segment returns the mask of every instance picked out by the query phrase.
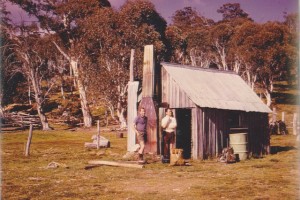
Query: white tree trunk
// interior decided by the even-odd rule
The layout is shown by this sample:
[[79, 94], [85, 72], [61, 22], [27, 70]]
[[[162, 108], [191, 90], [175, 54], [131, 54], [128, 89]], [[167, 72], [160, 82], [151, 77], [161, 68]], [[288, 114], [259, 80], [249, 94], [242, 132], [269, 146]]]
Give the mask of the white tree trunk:
[[29, 83], [28, 88], [28, 95], [29, 105], [32, 105], [31, 96], [31, 89], [30, 82], [28, 79], [28, 85]]
[[111, 118], [114, 120], [116, 120], [114, 115], [115, 111], [113, 106], [111, 105], [109, 106], [107, 106], [110, 112]]
[[43, 131], [44, 130], [50, 130], [49, 124], [48, 123], [47, 118], [44, 113], [43, 110], [43, 105], [42, 107], [43, 101], [43, 97], [41, 96], [40, 87], [38, 82], [37, 77], [36, 77], [33, 69], [31, 69], [30, 72], [30, 77], [32, 84], [33, 88], [35, 95], [34, 93], [35, 100], [37, 104], [37, 109], [39, 117], [41, 121]]
[[62, 76], [61, 77], [61, 94], [63, 99], [65, 99], [64, 90], [64, 80]]
[[265, 93], [265, 96], [267, 100], [267, 106], [270, 107], [272, 101], [271, 100], [271, 92], [270, 94], [269, 90], [266, 89], [264, 95]]
[[247, 81], [248, 86], [249, 84], [249, 88], [250, 86], [253, 91], [255, 87], [256, 78], [257, 80], [257, 75], [255, 75], [251, 74], [250, 70], [248, 70], [244, 73], [246, 73]]
[[80, 76], [79, 77], [78, 63], [74, 57], [71, 57], [64, 52], [55, 42], [53, 42], [54, 44], [57, 48], [62, 54], [62, 55], [70, 61], [70, 74], [73, 72], [75, 80], [74, 79], [74, 84], [76, 81], [80, 97], [81, 109], [83, 114], [84, 126], [87, 127], [91, 127], [92, 125], [92, 118], [88, 105], [88, 103], [86, 95], [86, 91]]
[[250, 72], [248, 71], [246, 71], [247, 83], [250, 88], [251, 86], [251, 79]]
[[234, 63], [233, 70], [234, 71], [238, 74], [240, 73], [241, 66], [242, 64], [240, 59], [236, 56]]
[[117, 105], [117, 115], [119, 119], [120, 125], [121, 130], [122, 128], [126, 128], [127, 127], [127, 123], [124, 114], [125, 116], [125, 110], [124, 105], [126, 104], [122, 102], [124, 101], [123, 99], [125, 95], [125, 94], [127, 91], [128, 86], [126, 84], [126, 86], [122, 88], [122, 86], [120, 86], [118, 87], [119, 92], [120, 96], [119, 94], [119, 99]]
[[222, 54], [220, 54], [222, 63], [224, 70], [228, 70], [228, 68], [226, 60], [225, 48], [222, 48]]
[[2, 100], [2, 96], [0, 99], [0, 117], [3, 118], [4, 112], [3, 113]]
[[122, 129], [127, 127], [127, 123], [124, 115], [125, 111], [126, 110], [122, 107], [121, 106], [118, 110], [118, 112], [117, 112], [120, 124], [120, 128]]
[[222, 44], [221, 46], [217, 40], [215, 43], [215, 46], [217, 50], [218, 54], [220, 58], [219, 60], [221, 63], [223, 70], [228, 70], [228, 68], [226, 60], [226, 56], [225, 47], [222, 46]]
[[197, 50], [191, 49], [190, 52], [190, 56], [191, 64], [192, 66], [196, 66], [197, 65], [196, 62], [196, 52], [195, 51]]
[[78, 66], [78, 62], [71, 58], [70, 63], [70, 64], [72, 68], [77, 85], [80, 97], [81, 108], [83, 116], [84, 124], [85, 127], [91, 127], [92, 125], [92, 117], [89, 109], [88, 104], [85, 87], [84, 86], [80, 76], [79, 75]]

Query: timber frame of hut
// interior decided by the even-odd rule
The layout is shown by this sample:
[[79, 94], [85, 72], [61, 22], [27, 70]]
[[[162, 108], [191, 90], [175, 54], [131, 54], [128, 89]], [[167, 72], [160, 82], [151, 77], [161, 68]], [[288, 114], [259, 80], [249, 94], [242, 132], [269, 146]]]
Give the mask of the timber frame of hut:
[[[161, 149], [160, 141], [161, 133], [160, 123], [165, 114], [164, 111], [167, 107], [171, 108], [177, 120], [176, 139], [175, 147], [184, 149], [184, 159], [207, 159], [217, 156], [221, 153], [223, 148], [227, 147], [230, 143], [229, 138], [229, 134], [239, 130], [246, 131], [247, 135], [247, 151], [249, 156], [254, 155], [260, 156], [269, 153], [269, 149], [270, 141], [268, 129], [268, 115], [271, 111], [250, 88], [242, 79], [240, 76], [233, 72], [199, 68], [189, 66], [167, 63], [161, 63], [155, 66], [154, 55], [154, 50], [152, 45], [145, 46], [143, 72], [142, 97], [138, 105], [138, 108], [144, 107], [148, 118], [147, 139], [145, 153], [155, 153], [159, 154]], [[128, 123], [130, 127], [137, 112], [137, 93], [138, 83], [131, 80], [129, 86], [128, 113], [134, 113], [128, 117]], [[135, 143], [135, 135], [131, 128], [128, 128], [128, 150], [130, 151]]]

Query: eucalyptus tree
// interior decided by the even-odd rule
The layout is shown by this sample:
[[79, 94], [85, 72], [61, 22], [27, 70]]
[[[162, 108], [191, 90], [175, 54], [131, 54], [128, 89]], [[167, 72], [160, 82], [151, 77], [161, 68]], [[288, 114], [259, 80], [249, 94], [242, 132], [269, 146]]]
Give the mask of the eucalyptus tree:
[[209, 38], [211, 46], [213, 50], [214, 59], [214, 63], [216, 63], [219, 69], [226, 70], [230, 70], [230, 68], [228, 65], [227, 60], [228, 52], [230, 48], [230, 41], [232, 36], [234, 32], [234, 27], [232, 27], [230, 23], [226, 22], [222, 22], [213, 26], [210, 30], [210, 36]]
[[208, 42], [208, 34], [210, 27], [214, 24], [213, 20], [206, 18], [202, 16], [194, 9], [190, 7], [186, 7], [176, 11], [172, 17], [172, 24], [168, 27], [166, 31], [166, 35], [169, 41], [171, 49], [170, 49], [172, 56], [170, 61], [183, 64], [189, 64], [195, 66], [205, 67], [209, 67], [211, 60], [211, 51], [210, 46]]
[[294, 62], [297, 54], [297, 49], [293, 46], [290, 45], [291, 35], [288, 31], [286, 26], [276, 22], [269, 22], [262, 25], [259, 33], [255, 35], [253, 45], [256, 49], [256, 57], [253, 57], [254, 62], [256, 63], [258, 67], [257, 72], [259, 81], [262, 85], [263, 90], [264, 88], [264, 93], [267, 100], [267, 105], [270, 106], [271, 102], [272, 94], [274, 90], [274, 81], [278, 80], [282, 80], [286, 76], [289, 69]]
[[166, 48], [166, 43], [165, 32], [167, 25], [166, 21], [161, 16], [156, 10], [154, 4], [147, 0], [127, 0], [121, 8], [119, 12], [120, 26], [122, 37], [122, 45], [126, 48], [127, 56], [129, 62], [129, 49], [135, 49], [135, 57], [137, 69], [136, 70], [137, 73], [136, 76], [137, 79], [142, 79], [143, 53], [145, 45], [153, 44], [155, 49], [157, 60], [158, 61], [165, 59], [167, 49]]
[[110, 111], [112, 118], [114, 118], [115, 110], [120, 94], [117, 88], [126, 85], [128, 75], [127, 74], [125, 63], [125, 59], [120, 56], [126, 54], [121, 45], [120, 30], [117, 12], [111, 8], [104, 8], [99, 10], [92, 15], [79, 21], [80, 30], [84, 34], [80, 44], [77, 49], [79, 51], [85, 54], [81, 62], [85, 65], [86, 69], [83, 73], [85, 79], [89, 80], [86, 84], [88, 89], [87, 92], [90, 99], [96, 106], [106, 106]]
[[285, 80], [288, 78], [288, 74], [295, 61], [296, 53], [296, 48], [290, 43], [292, 36], [289, 32], [287, 26], [284, 25], [277, 22], [270, 22], [263, 24], [258, 24], [253, 22], [249, 22], [242, 25], [236, 32], [233, 38], [234, 42], [234, 47], [238, 56], [241, 58], [243, 64], [242, 75], [247, 81], [250, 86], [254, 89], [254, 85], [257, 89], [262, 89], [267, 101], [267, 105], [270, 106], [272, 101], [272, 94], [274, 90], [274, 82], [280, 80]]
[[223, 4], [217, 11], [218, 13], [222, 14], [223, 20], [230, 20], [240, 18], [248, 19], [253, 20], [247, 16], [250, 16], [241, 8], [239, 3], [225, 3], [227, 4]]
[[[100, 99], [113, 113], [116, 108], [118, 117], [121, 123], [125, 121], [126, 102], [127, 86], [129, 79], [129, 66], [131, 49], [135, 49], [135, 79], [142, 79], [143, 54], [144, 46], [148, 44], [154, 44], [158, 59], [162, 59], [165, 52], [164, 33], [166, 26], [166, 22], [157, 12], [154, 6], [151, 2], [142, 0], [136, 1], [126, 1], [119, 11], [114, 10], [110, 8], [101, 9], [80, 22], [80, 29], [84, 34], [79, 50], [86, 53], [85, 66], [89, 67], [85, 76], [88, 77], [88, 92], [95, 101]], [[101, 82], [98, 80], [101, 76]]]
[[3, 99], [5, 95], [5, 88], [3, 87], [6, 79], [7, 78], [5, 68], [11, 60], [13, 60], [10, 56], [12, 53], [10, 46], [10, 41], [8, 32], [10, 28], [10, 20], [8, 17], [9, 13], [6, 9], [4, 2], [1, 2], [0, 5], [1, 5], [0, 12], [0, 25], [1, 29], [0, 34], [0, 75], [1, 78], [0, 83], [0, 116], [4, 115], [3, 114]]
[[[287, 12], [284, 16], [284, 20], [283, 24], [287, 26], [290, 34], [291, 34], [291, 39], [289, 42], [291, 46], [299, 52], [299, 42], [300, 38], [299, 33], [299, 13], [293, 13], [287, 14]], [[299, 56], [295, 55], [293, 65], [289, 68], [288, 75], [289, 76], [288, 81], [289, 84], [292, 85], [294, 80], [296, 80], [296, 84], [299, 85]]]
[[243, 9], [241, 9], [240, 4], [236, 3], [228, 3], [221, 6], [216, 12], [223, 14], [223, 19], [214, 25], [210, 30], [210, 43], [213, 50], [214, 61], [217, 65], [219, 69], [228, 70], [233, 70], [238, 73], [241, 66], [241, 61], [239, 57], [235, 53], [235, 49], [232, 48], [232, 38], [237, 28], [243, 24], [249, 21], [253, 21]]
[[256, 73], [258, 68], [257, 64], [255, 60], [259, 53], [254, 45], [255, 35], [259, 33], [261, 26], [258, 24], [251, 21], [247, 21], [247, 22], [236, 28], [236, 30], [232, 38], [231, 42], [232, 48], [232, 52], [230, 50], [231, 58], [235, 58], [234, 71], [240, 74], [241, 76], [254, 91], [257, 78], [258, 74]]
[[43, 37], [39, 32], [37, 26], [33, 25], [29, 26], [20, 26], [18, 29], [10, 30], [9, 36], [10, 38], [10, 48], [12, 49], [12, 53], [8, 56], [14, 56], [14, 61], [9, 63], [6, 69], [10, 76], [14, 76], [16, 74], [21, 74], [29, 80], [30, 86], [33, 90], [37, 110], [42, 126], [43, 130], [48, 130], [50, 129], [45, 112], [45, 108], [46, 98], [54, 85], [55, 85], [55, 72], [53, 64], [52, 66], [53, 54], [53, 48], [51, 48], [51, 40], [46, 36]]
[[80, 98], [81, 108], [83, 115], [84, 125], [89, 128], [92, 124], [92, 118], [88, 104], [86, 92], [86, 86], [84, 85], [85, 81], [82, 76], [82, 71], [84, 67], [81, 63], [80, 58], [83, 56], [81, 52], [76, 51], [76, 47], [81, 41], [82, 37], [81, 32], [78, 31], [78, 20], [83, 19], [91, 15], [96, 11], [104, 7], [110, 7], [110, 3], [106, 0], [84, 0], [80, 1], [74, 0], [43, 0], [39, 1], [31, 0], [7, 0], [18, 5], [29, 14], [34, 16], [38, 19], [41, 30], [42, 28], [47, 34], [56, 35], [56, 41], [52, 41], [56, 47], [69, 62], [72, 69]]

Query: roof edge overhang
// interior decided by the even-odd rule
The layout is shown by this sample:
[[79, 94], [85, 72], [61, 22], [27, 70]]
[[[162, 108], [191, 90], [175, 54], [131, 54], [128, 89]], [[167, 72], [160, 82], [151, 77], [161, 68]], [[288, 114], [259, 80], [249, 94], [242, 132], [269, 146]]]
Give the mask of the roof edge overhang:
[[163, 66], [176, 67], [180, 68], [184, 68], [194, 70], [204, 71], [209, 72], [220, 73], [224, 73], [238, 75], [236, 72], [227, 70], [223, 70], [207, 68], [202, 68], [198, 66], [187, 65], [183, 65], [174, 63], [164, 62], [159, 63]]

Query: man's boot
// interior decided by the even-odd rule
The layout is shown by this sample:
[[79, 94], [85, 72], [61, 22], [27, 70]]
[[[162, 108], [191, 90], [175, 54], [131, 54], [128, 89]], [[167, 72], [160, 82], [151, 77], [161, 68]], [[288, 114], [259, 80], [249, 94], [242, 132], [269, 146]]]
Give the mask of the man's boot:
[[143, 154], [139, 154], [139, 161], [143, 161]]
[[143, 158], [143, 154], [139, 154], [139, 157], [138, 164], [145, 164], [145, 162]]

